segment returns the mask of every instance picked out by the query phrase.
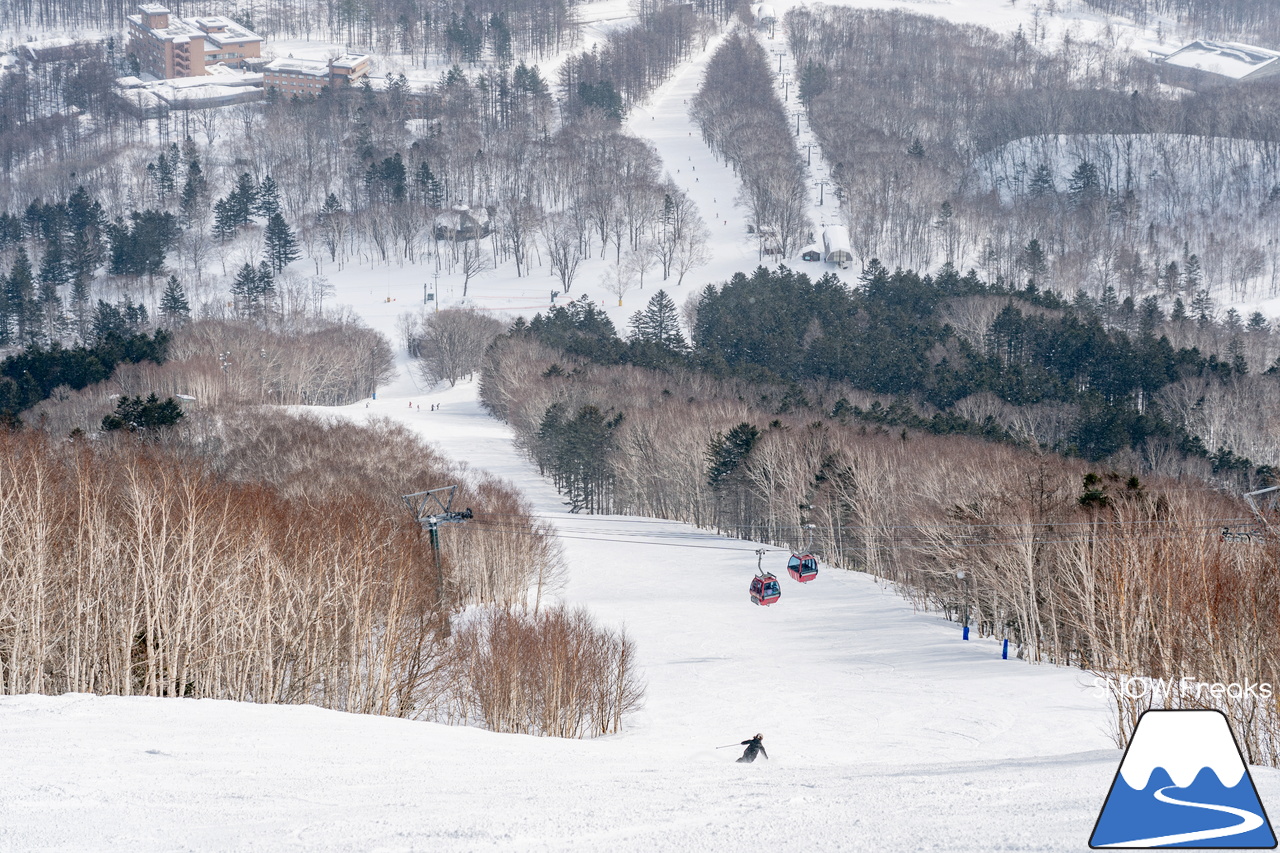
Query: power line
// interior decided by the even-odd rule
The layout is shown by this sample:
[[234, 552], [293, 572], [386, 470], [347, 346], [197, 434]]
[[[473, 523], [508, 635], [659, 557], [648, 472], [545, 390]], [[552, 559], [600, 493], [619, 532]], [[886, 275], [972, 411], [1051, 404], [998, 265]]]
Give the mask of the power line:
[[[1187, 529], [1196, 529], [1241, 524], [1255, 524], [1257, 519], [1247, 516], [1236, 516], [1203, 519], [1191, 526], [1174, 519], [1096, 520], [1077, 521], [1021, 522], [1016, 521], [979, 523], [953, 522], [923, 526], [918, 524], [821, 526], [824, 531], [878, 531], [911, 530], [924, 531], [966, 529], [1114, 527], [1146, 525], [1162, 525]], [[532, 518], [550, 521], [593, 522], [620, 524], [691, 524], [673, 519], [632, 519], [594, 515], [531, 513], [485, 513], [486, 518]], [[771, 531], [806, 531], [809, 525], [767, 525]]]
[[[1166, 535], [1158, 530], [1130, 535], [1111, 535], [1050, 539], [1020, 537], [979, 541], [940, 542], [931, 538], [885, 537], [873, 537], [871, 544], [875, 545], [911, 548], [929, 547], [934, 548], [987, 548], [1011, 546], [1034, 546], [1056, 544], [1094, 544], [1108, 542], [1127, 542], [1164, 539]], [[633, 545], [676, 547], [692, 549], [723, 550], [753, 553], [754, 549], [729, 546], [705, 545], [692, 544], [688, 542], [647, 540], [636, 538], [617, 538], [626, 534], [592, 536], [567, 534], [556, 532], [557, 538], [573, 541], [594, 541]], [[530, 529], [481, 524], [476, 527], [521, 535], [541, 536], [545, 534]], [[1218, 531], [1216, 526], [1182, 528], [1185, 533]], [[788, 553], [792, 549], [770, 546], [775, 550]], [[599, 531], [607, 535], [612, 531]]]

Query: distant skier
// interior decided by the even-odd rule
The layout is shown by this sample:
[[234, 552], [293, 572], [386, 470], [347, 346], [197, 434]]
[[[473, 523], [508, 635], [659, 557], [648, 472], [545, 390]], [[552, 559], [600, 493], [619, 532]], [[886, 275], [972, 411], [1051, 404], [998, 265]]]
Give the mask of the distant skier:
[[752, 739], [741, 742], [746, 748], [743, 755], [737, 760], [737, 763], [753, 763], [758, 753], [763, 755], [765, 759], [769, 759], [767, 753], [764, 749], [762, 742], [763, 738], [763, 734], [757, 733]]

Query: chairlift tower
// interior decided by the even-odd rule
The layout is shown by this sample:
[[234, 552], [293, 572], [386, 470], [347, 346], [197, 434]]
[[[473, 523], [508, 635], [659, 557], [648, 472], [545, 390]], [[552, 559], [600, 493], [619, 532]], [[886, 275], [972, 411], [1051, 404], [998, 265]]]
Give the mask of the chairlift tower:
[[437, 591], [439, 600], [444, 603], [445, 593], [440, 555], [439, 524], [463, 523], [473, 518], [473, 513], [469, 507], [462, 511], [453, 511], [452, 504], [458, 485], [453, 485], [402, 496], [416, 522], [428, 532], [437, 571]]
[[[1262, 541], [1280, 539], [1280, 531], [1276, 531], [1273, 521], [1280, 510], [1280, 486], [1271, 486], [1243, 494], [1242, 496], [1255, 517], [1257, 524], [1251, 527], [1233, 530], [1230, 526], [1223, 526], [1221, 535], [1224, 541], [1249, 543], [1255, 540]], [[1259, 504], [1262, 496], [1270, 496], [1265, 499], [1265, 506]]]
[[[1265, 534], [1276, 534], [1272, 522], [1280, 505], [1280, 485], [1256, 490], [1245, 494], [1244, 498], [1261, 524], [1261, 531]], [[1270, 495], [1265, 509], [1259, 505], [1258, 498], [1264, 495]]]

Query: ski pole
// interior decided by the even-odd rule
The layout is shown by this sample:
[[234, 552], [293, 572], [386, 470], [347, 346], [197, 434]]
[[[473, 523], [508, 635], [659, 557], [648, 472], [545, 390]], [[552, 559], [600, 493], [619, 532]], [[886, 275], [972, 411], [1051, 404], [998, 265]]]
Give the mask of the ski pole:
[[721, 746], [716, 747], [715, 749], [721, 749], [726, 748], [735, 747], [742, 744], [737, 743], [733, 743], [735, 744], [732, 744]]

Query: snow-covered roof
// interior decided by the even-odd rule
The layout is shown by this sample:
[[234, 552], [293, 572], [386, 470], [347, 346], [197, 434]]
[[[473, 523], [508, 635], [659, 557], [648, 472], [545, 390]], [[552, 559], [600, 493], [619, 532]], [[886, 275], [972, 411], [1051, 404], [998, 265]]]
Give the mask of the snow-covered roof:
[[29, 41], [17, 46], [16, 51], [32, 61], [37, 62], [77, 58], [93, 48], [94, 41], [81, 40], [65, 37], [58, 37]]
[[[230, 87], [249, 87], [261, 84], [261, 74], [239, 73], [227, 74], [219, 72], [194, 77], [166, 79], [151, 85], [157, 88], [163, 87], [177, 90], [188, 89], [194, 89], [211, 86]], [[213, 66], [210, 71], [216, 68], [226, 66]]]
[[155, 3], [139, 4], [139, 10], [150, 15], [169, 14], [171, 10], [162, 4]]
[[53, 38], [31, 41], [22, 44], [18, 47], [30, 50], [41, 50], [64, 47], [69, 47], [77, 44], [75, 39], [64, 37]]
[[1197, 70], [1236, 80], [1242, 80], [1264, 70], [1268, 72], [1280, 70], [1280, 52], [1239, 43], [1198, 40], [1166, 56], [1161, 62], [1173, 66]]
[[263, 66], [264, 70], [268, 72], [301, 74], [318, 77], [327, 77], [329, 73], [329, 67], [327, 62], [321, 60], [294, 58], [275, 59]]
[[851, 243], [848, 230], [845, 226], [833, 225], [823, 229], [823, 243], [827, 261], [840, 260], [831, 256], [836, 253], [843, 253], [851, 257]]
[[332, 61], [333, 68], [354, 69], [363, 63], [367, 63], [370, 59], [369, 55], [347, 53]]
[[127, 16], [138, 27], [146, 29], [158, 38], [179, 41], [194, 37], [204, 38], [213, 44], [220, 46], [229, 42], [239, 43], [262, 42], [263, 38], [232, 20], [223, 16], [209, 16], [187, 19], [172, 16], [168, 22], [168, 26], [161, 28], [147, 28], [143, 22], [142, 16]]
[[158, 85], [151, 90], [157, 97], [176, 108], [191, 108], [221, 106], [259, 100], [264, 96], [262, 90], [254, 86], [216, 85], [180, 86]]
[[241, 43], [256, 42], [262, 42], [263, 38], [245, 27], [224, 16], [207, 16], [195, 20], [195, 24], [206, 33], [207, 40], [220, 45], [229, 42]]

